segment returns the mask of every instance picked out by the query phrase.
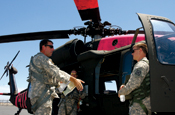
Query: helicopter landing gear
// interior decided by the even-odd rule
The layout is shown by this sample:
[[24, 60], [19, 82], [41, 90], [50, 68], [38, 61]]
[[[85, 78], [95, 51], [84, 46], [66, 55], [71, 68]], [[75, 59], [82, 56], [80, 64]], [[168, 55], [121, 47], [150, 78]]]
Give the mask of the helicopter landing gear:
[[17, 112], [16, 114], [15, 112], [15, 115], [19, 115], [22, 109], [20, 107], [18, 111]]

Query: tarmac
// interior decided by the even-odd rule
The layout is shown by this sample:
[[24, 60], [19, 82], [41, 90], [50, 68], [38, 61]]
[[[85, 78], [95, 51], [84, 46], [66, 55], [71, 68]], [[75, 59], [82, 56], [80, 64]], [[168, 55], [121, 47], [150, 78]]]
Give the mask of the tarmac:
[[[18, 108], [16, 106], [10, 105], [0, 105], [0, 115], [15, 115], [16, 112], [17, 114]], [[20, 115], [33, 115], [29, 113], [27, 113], [29, 112], [25, 109], [22, 109], [21, 113], [20, 111]]]

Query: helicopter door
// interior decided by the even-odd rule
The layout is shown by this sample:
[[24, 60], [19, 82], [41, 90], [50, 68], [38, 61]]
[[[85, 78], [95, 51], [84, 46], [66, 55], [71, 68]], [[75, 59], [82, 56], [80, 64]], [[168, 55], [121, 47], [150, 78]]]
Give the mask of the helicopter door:
[[151, 87], [151, 106], [152, 112], [175, 112], [174, 106], [175, 108], [175, 26], [173, 22], [172, 22], [168, 19], [167, 18], [150, 15], [142, 14], [138, 14], [145, 31], [145, 39], [148, 46], [148, 53], [150, 64], [149, 62], [150, 67]]

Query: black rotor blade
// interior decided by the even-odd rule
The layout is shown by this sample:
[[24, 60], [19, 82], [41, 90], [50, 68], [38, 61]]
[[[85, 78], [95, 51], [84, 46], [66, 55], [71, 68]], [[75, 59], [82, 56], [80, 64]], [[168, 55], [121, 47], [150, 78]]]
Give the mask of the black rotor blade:
[[69, 38], [68, 34], [70, 34], [70, 30], [63, 30], [59, 31], [46, 31], [40, 32], [26, 33], [16, 34], [8, 35], [0, 36], [0, 43], [12, 42], [23, 41], [35, 40], [48, 39], [52, 39], [65, 38]]
[[21, 50], [19, 50], [11, 62], [8, 66], [11, 66], [12, 62], [15, 60], [18, 55], [20, 51]]
[[[1, 80], [5, 73], [8, 72], [8, 70], [12, 63], [16, 58], [18, 55], [20, 51], [18, 51], [14, 58], [12, 60], [10, 64], [9, 65], [9, 61], [8, 64], [7, 62], [6, 69], [0, 79]], [[7, 74], [8, 74], [9, 73], [7, 73]]]
[[9, 69], [6, 69], [0, 79], [1, 80], [4, 75], [7, 71]]
[[100, 15], [99, 11], [98, 0], [74, 0], [76, 6], [79, 12], [80, 16], [83, 21], [86, 20], [92, 20], [93, 22], [97, 22], [101, 21]]
[[[125, 33], [128, 34], [135, 34], [136, 30], [129, 30]], [[141, 34], [145, 34], [143, 30], [139, 30], [139, 32], [137, 33]]]

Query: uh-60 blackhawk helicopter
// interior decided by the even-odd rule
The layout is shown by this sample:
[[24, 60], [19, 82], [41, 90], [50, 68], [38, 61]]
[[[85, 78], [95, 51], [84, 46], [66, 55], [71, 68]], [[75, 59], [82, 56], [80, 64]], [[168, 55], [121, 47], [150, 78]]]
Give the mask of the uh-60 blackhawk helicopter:
[[[28, 33], [0, 36], [0, 43], [35, 40], [46, 39], [53, 39], [68, 38], [71, 34], [84, 36], [84, 41], [78, 39], [74, 39], [55, 49], [51, 58], [56, 65], [61, 69], [67, 72], [76, 68], [81, 76], [81, 79], [85, 81], [85, 86], [89, 88], [87, 89], [88, 96], [83, 101], [81, 110], [85, 114], [91, 114], [112, 115], [116, 114], [123, 115], [128, 114], [129, 108], [129, 101], [120, 102], [117, 91], [106, 90], [105, 83], [108, 82], [115, 81], [117, 87], [119, 90], [120, 85], [126, 83], [131, 73], [134, 62], [132, 58], [132, 47], [135, 43], [142, 42], [146, 43], [148, 47], [148, 55], [150, 70], [151, 104], [152, 112], [175, 112], [175, 76], [174, 78], [175, 70], [175, 26], [173, 22], [166, 18], [152, 15], [137, 13], [139, 19], [142, 25], [142, 27], [131, 30], [125, 31], [120, 28], [112, 28], [110, 23], [108, 22], [101, 23], [99, 9], [97, 0], [81, 0], [83, 1], [74, 0], [82, 20], [92, 20], [86, 22], [87, 28], [79, 28], [67, 30], [51, 31]], [[10, 95], [10, 99], [11, 103], [19, 108], [19, 110], [16, 115], [20, 113], [21, 109], [27, 109], [29, 113], [32, 113], [31, 106], [28, 102], [29, 98], [27, 97], [28, 89], [18, 92], [17, 91], [14, 75], [18, 72], [12, 65], [19, 52], [17, 54], [10, 64], [8, 63], [5, 67], [5, 71], [2, 76], [7, 72], [9, 72], [9, 77], [10, 93], [1, 93], [1, 95]], [[86, 43], [86, 36], [90, 36], [92, 40]], [[109, 36], [111, 37], [104, 37]]]

